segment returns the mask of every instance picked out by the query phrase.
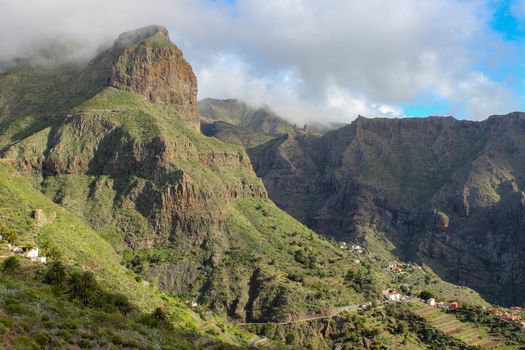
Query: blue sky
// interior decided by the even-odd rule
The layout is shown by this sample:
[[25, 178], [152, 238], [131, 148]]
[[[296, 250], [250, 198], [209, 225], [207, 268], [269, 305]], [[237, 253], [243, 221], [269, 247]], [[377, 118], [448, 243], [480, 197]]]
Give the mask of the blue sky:
[[493, 3], [493, 15], [491, 23], [491, 27], [496, 31], [500, 33], [505, 40], [512, 41], [517, 41], [522, 40], [525, 36], [525, 24], [522, 19], [516, 17], [512, 8], [519, 2], [515, 0], [507, 0], [505, 1], [498, 1]]
[[148, 0], [93, 0], [80, 2], [67, 0], [5, 0], [0, 2], [0, 61], [19, 56], [35, 56], [36, 63], [46, 59], [37, 55], [50, 40], [81, 43], [74, 49], [63, 54], [64, 59], [86, 59], [94, 55], [101, 42], [109, 43], [121, 32], [151, 24], [165, 25], [176, 43], [192, 65], [199, 82], [199, 98], [239, 98], [253, 105], [268, 105], [278, 113], [297, 123], [316, 121], [350, 122], [360, 114], [370, 117], [392, 117], [442, 115], [452, 115], [458, 118], [481, 120], [493, 114], [502, 114], [525, 109], [525, 0], [323, 0]]

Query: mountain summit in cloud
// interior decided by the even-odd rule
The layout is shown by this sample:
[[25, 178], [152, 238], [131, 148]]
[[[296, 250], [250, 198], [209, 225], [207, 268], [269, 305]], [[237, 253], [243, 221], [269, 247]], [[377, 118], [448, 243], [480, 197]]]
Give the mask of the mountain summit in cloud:
[[86, 74], [99, 81], [106, 81], [109, 86], [128, 91], [136, 92], [144, 96], [148, 101], [175, 105], [188, 120], [192, 123], [194, 128], [199, 129], [200, 123], [197, 108], [197, 80], [189, 63], [184, 59], [182, 51], [170, 40], [168, 31], [165, 27], [157, 26], [149, 26], [123, 33], [114, 41], [113, 47], [107, 50], [90, 62], [86, 70]]

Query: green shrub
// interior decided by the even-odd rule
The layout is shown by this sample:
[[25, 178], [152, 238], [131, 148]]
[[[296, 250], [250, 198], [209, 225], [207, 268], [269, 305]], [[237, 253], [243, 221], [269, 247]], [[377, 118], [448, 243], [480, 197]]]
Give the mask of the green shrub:
[[17, 314], [19, 315], [26, 314], [28, 310], [26, 308], [21, 302], [13, 298], [9, 298], [4, 301], [4, 307], [6, 311], [10, 314]]
[[126, 296], [121, 294], [115, 293], [105, 293], [105, 297], [104, 298], [106, 303], [115, 307], [121, 314], [125, 315], [132, 311], [133, 307]]
[[51, 263], [46, 270], [44, 277], [44, 282], [53, 285], [62, 285], [66, 281], [67, 275], [66, 268], [60, 260], [56, 260]]
[[10, 320], [6, 318], [0, 316], [0, 325], [1, 325], [9, 329], [12, 329], [14, 324], [13, 321]]
[[8, 228], [4, 226], [0, 226], [0, 235], [3, 236], [3, 239], [9, 242], [13, 242], [18, 236], [17, 232]]
[[20, 266], [20, 263], [18, 258], [14, 256], [13, 256], [6, 258], [2, 263], [2, 264], [1, 268], [3, 272], [7, 274], [11, 274], [15, 272]]
[[65, 340], [66, 342], [70, 342], [71, 341], [73, 337], [70, 331], [63, 329], [61, 329], [57, 331], [56, 334], [58, 336]]
[[426, 300], [430, 299], [434, 297], [433, 293], [427, 290], [422, 290], [419, 295], [420, 298], [424, 300]]
[[53, 341], [52, 335], [48, 333], [44, 332], [39, 332], [35, 337], [35, 341], [39, 344], [43, 346], [47, 345], [51, 345]]
[[296, 282], [303, 283], [304, 281], [304, 275], [300, 273], [289, 273], [287, 277], [291, 280]]
[[146, 323], [152, 326], [166, 328], [171, 328], [171, 321], [169, 316], [162, 308], [158, 307], [151, 314], [146, 317]]
[[99, 289], [98, 284], [95, 278], [93, 273], [89, 271], [82, 272], [74, 271], [69, 277], [67, 281], [67, 292], [71, 299], [76, 299], [81, 301], [86, 306], [90, 304], [95, 300], [95, 296]]
[[23, 350], [21, 349], [28, 350], [36, 350], [40, 349], [40, 347], [30, 339], [28, 337], [24, 336], [20, 336], [15, 340], [14, 345], [15, 343], [14, 349], [18, 349]]

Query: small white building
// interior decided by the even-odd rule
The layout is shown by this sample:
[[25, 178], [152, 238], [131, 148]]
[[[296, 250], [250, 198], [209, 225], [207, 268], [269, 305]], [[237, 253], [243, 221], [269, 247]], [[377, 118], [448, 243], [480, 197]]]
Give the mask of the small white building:
[[343, 241], [338, 243], [341, 250], [342, 249], [348, 249], [348, 244], [345, 242]]
[[449, 305], [443, 302], [439, 302], [435, 304], [436, 307], [444, 310], [449, 310]]
[[36, 247], [34, 248], [29, 249], [25, 255], [26, 257], [31, 259], [34, 258], [38, 258], [39, 256], [39, 249]]
[[364, 249], [359, 245], [352, 245], [351, 247], [351, 251], [359, 253], [363, 253]]
[[429, 298], [431, 299], [428, 299], [426, 303], [431, 306], [436, 306], [436, 302], [434, 298]]
[[47, 263], [47, 257], [44, 257], [40, 256], [38, 257], [32, 257], [29, 259], [33, 262], [35, 262], [45, 264]]
[[401, 301], [402, 295], [399, 293], [393, 290], [389, 290], [388, 292], [384, 294], [384, 296], [385, 300], [390, 301]]

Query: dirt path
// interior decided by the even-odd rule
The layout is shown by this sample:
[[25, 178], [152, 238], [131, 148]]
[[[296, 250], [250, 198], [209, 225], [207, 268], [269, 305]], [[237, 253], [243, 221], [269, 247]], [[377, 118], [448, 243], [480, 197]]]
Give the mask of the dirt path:
[[[244, 325], [255, 325], [266, 324], [283, 325], [303, 322], [307, 322], [311, 321], [338, 317], [341, 313], [346, 312], [353, 312], [358, 311], [361, 304], [355, 304], [357, 305], [352, 305], [340, 307], [336, 308], [335, 310], [328, 314], [322, 314], [306, 316], [298, 319], [286, 321], [276, 322], [242, 322], [236, 323], [241, 326]], [[416, 299], [406, 299], [408, 300], [397, 301], [401, 303], [411, 302]], [[384, 305], [380, 305], [375, 308], [384, 308]]]
[[359, 305], [352, 305], [338, 308], [333, 312], [329, 314], [325, 314], [306, 316], [302, 318], [297, 319], [288, 321], [274, 322], [266, 322], [238, 323], [238, 325], [257, 325], [266, 324], [283, 325], [303, 322], [307, 322], [317, 320], [332, 318], [339, 316], [343, 312], [354, 312], [359, 309]]
[[252, 343], [251, 346], [255, 348], [256, 347], [260, 344], [264, 343], [264, 342], [268, 341], [268, 338], [264, 336], [265, 337], [262, 337]]

